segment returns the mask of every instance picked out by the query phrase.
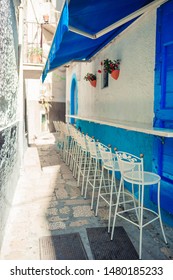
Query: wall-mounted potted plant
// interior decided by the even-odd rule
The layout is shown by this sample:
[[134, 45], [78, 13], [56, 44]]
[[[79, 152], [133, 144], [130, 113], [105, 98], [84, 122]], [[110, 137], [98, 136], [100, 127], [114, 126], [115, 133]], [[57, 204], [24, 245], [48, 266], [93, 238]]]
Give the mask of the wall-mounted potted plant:
[[47, 24], [49, 21], [49, 16], [50, 15], [47, 14], [43, 15], [44, 24], [45, 22]]
[[42, 48], [38, 47], [32, 47], [28, 50], [28, 54], [29, 62], [32, 63], [41, 63], [42, 61]]
[[112, 60], [114, 61], [107, 59], [105, 59], [103, 63], [103, 67], [104, 71], [112, 75], [110, 76], [116, 80], [118, 79], [120, 72], [120, 62], [119, 58], [118, 60]]
[[96, 87], [96, 75], [91, 73], [87, 73], [85, 77], [84, 78], [85, 80], [90, 82], [90, 84], [94, 87]]

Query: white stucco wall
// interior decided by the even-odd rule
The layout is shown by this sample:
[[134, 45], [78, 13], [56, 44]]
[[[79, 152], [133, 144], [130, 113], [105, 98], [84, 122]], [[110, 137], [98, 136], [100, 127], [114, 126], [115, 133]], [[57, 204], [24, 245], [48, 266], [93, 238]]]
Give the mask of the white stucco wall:
[[32, 71], [32, 80], [31, 78], [27, 79], [25, 79], [25, 87], [27, 99], [30, 100], [38, 101], [42, 92], [42, 88], [43, 89], [45, 94], [54, 102], [65, 102], [65, 83], [66, 85], [65, 79], [66, 81], [65, 74], [65, 67], [58, 69], [48, 74], [44, 83], [45, 84], [42, 84], [41, 79], [42, 78], [37, 75], [37, 72], [35, 76]]
[[[80, 77], [78, 83], [78, 109], [79, 115], [84, 116], [99, 117], [123, 121], [132, 121], [152, 124], [153, 116], [154, 84], [154, 72], [155, 50], [156, 11], [153, 11], [145, 15], [144, 15], [134, 23], [113, 42], [98, 54], [91, 63], [81, 63]], [[121, 59], [120, 74], [118, 80], [114, 80], [109, 76], [109, 85], [107, 88], [101, 89], [101, 75], [97, 72], [100, 67], [100, 62], [106, 58], [113, 59], [111, 60]], [[77, 64], [73, 63], [68, 69], [67, 74], [66, 89], [67, 87], [67, 105], [69, 104], [70, 100], [71, 77], [75, 72], [79, 72]], [[91, 87], [90, 83], [85, 81], [83, 78], [87, 72], [97, 73], [97, 87], [95, 88]], [[69, 113], [68, 105], [67, 107], [67, 113]]]
[[52, 91], [53, 101], [56, 102], [65, 102], [66, 98], [65, 99], [65, 94], [66, 76], [66, 71], [64, 67], [61, 67], [52, 72]]

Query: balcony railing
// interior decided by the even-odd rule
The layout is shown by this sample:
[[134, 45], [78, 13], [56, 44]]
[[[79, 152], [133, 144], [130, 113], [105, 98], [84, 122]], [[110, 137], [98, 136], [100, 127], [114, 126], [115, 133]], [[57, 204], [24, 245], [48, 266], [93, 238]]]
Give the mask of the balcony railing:
[[34, 22], [25, 22], [24, 25], [24, 63], [41, 64], [42, 62], [42, 51], [43, 53], [42, 46], [42, 29], [41, 24]]

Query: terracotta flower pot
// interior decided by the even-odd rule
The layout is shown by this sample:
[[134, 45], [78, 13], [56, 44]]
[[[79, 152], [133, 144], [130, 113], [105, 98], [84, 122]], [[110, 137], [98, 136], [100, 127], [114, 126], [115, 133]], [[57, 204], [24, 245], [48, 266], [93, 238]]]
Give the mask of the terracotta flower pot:
[[91, 80], [90, 83], [93, 87], [96, 87], [96, 80]]
[[30, 63], [34, 63], [37, 64], [41, 63], [41, 56], [36, 54], [32, 54], [29, 58]]
[[49, 15], [43, 15], [44, 22], [47, 23], [49, 22]]
[[120, 70], [113, 70], [111, 73], [111, 77], [116, 80], [117, 80], [119, 76]]

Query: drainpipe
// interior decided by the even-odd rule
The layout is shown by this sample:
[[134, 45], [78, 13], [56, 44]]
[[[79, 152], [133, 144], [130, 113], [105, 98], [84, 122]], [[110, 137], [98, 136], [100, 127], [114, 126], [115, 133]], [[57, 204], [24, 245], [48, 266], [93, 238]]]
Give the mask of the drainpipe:
[[23, 42], [23, 18], [24, 18], [23, 14], [24, 0], [21, 0], [21, 3], [19, 7], [19, 18], [18, 37], [18, 50], [19, 68], [19, 97], [18, 101], [19, 115], [19, 146], [20, 160], [21, 172], [23, 168], [24, 144], [24, 103], [23, 92], [24, 94], [23, 85]]

